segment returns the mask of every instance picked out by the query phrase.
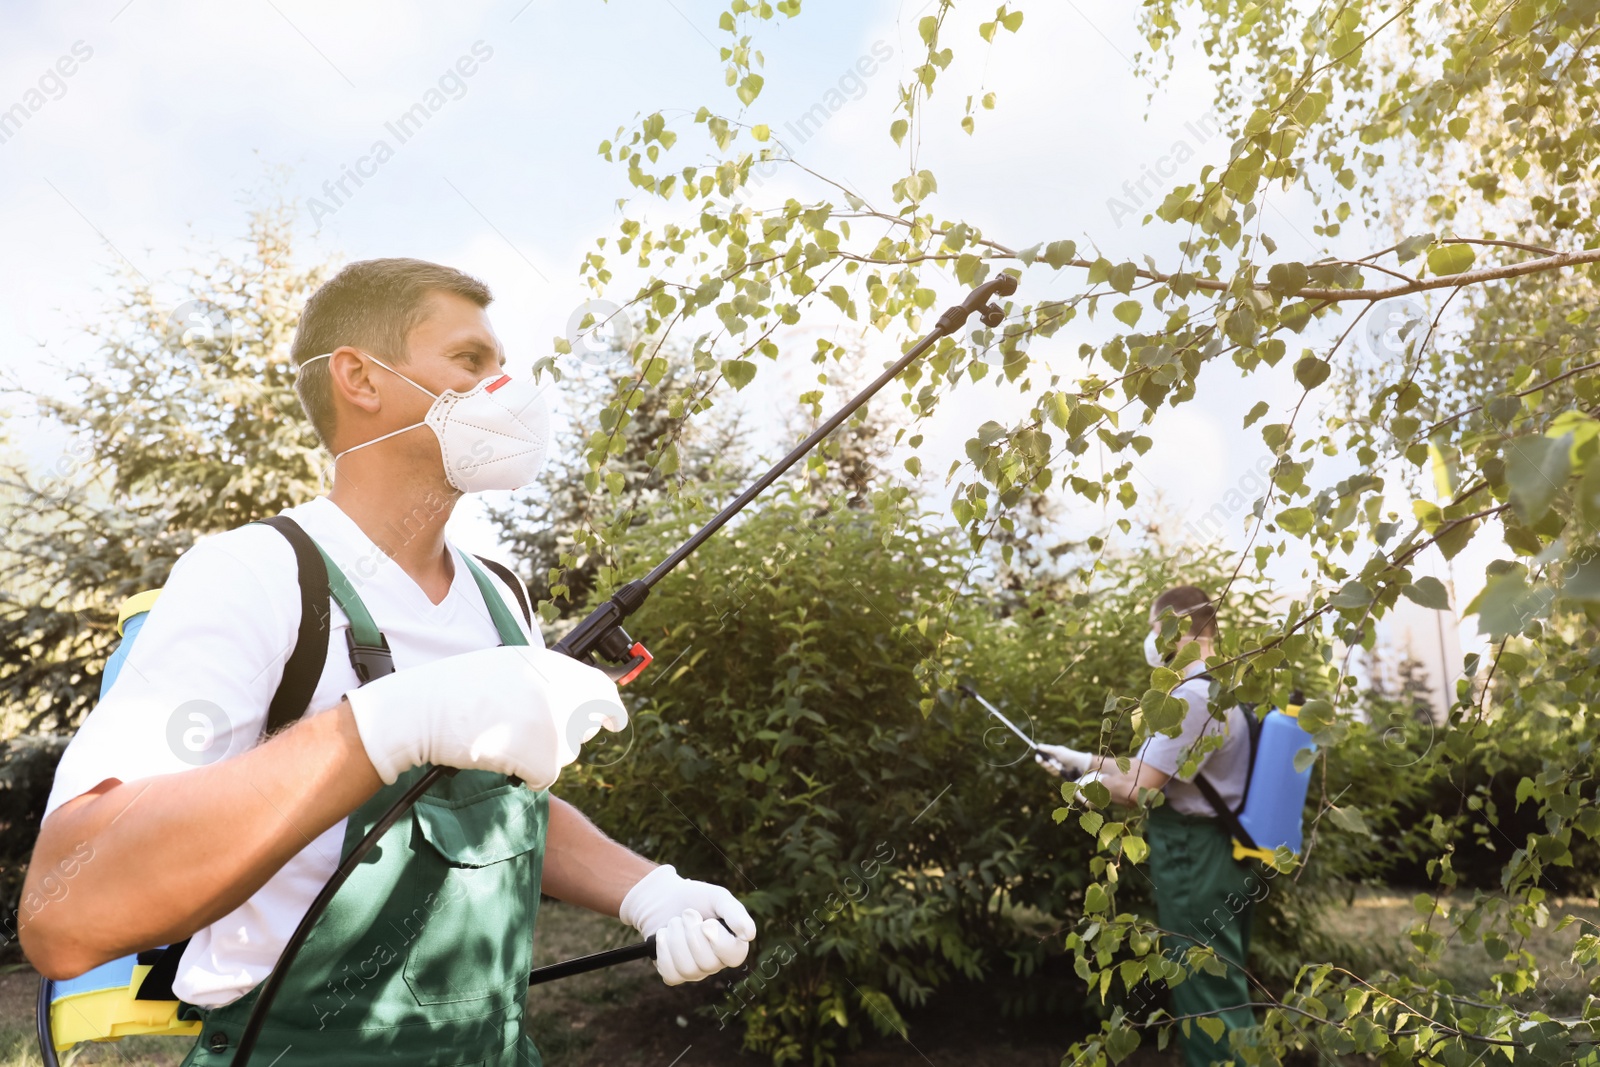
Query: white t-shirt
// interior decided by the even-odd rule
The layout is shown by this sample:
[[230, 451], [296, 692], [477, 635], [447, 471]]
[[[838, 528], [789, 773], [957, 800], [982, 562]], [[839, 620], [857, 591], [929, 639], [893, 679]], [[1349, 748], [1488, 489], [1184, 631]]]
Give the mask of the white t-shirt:
[[1222, 733], [1223, 743], [1200, 757], [1198, 771], [1203, 772], [1224, 802], [1232, 809], [1237, 809], [1244, 796], [1250, 770], [1250, 749], [1245, 711], [1237, 706], [1230, 708], [1221, 720], [1213, 717], [1209, 705], [1209, 681], [1197, 676], [1204, 671], [1203, 663], [1189, 664], [1189, 678], [1174, 689], [1172, 694], [1189, 705], [1177, 737], [1155, 734], [1146, 740], [1134, 758], [1135, 764], [1143, 762], [1171, 776], [1163, 791], [1171, 808], [1181, 814], [1214, 816], [1215, 812], [1190, 777], [1179, 777], [1177, 771], [1191, 757], [1200, 739]]
[[[243, 753], [259, 742], [270, 704], [297, 639], [301, 608], [296, 557], [284, 535], [266, 525], [250, 525], [201, 540], [179, 559], [107, 697], [90, 713], [60, 761], [45, 814], [112, 777], [125, 782], [183, 771]], [[388, 641], [398, 670], [501, 643], [479, 588], [452, 545], [456, 573], [448, 594], [438, 605], [333, 502], [322, 497], [285, 512], [315, 540], [348, 578]], [[267, 976], [287, 940], [340, 859], [346, 825], [343, 819], [292, 859], [242, 906], [194, 935], [181, 959], [173, 989], [180, 999], [206, 1008], [235, 1001]], [[327, 656], [308, 712], [326, 711], [359, 684], [346, 651], [347, 617], [333, 603]], [[486, 569], [519, 625], [524, 624], [514, 593]], [[528, 641], [542, 647], [541, 635], [533, 628]]]

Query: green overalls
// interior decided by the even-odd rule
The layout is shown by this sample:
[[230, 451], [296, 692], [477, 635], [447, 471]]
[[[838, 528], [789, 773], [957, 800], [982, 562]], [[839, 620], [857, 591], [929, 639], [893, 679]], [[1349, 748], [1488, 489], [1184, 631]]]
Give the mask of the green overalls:
[[[548, 811], [548, 792], [510, 785], [503, 774], [465, 770], [439, 782], [387, 832], [336, 895], [287, 972], [251, 1058], [252, 1067], [366, 1067], [471, 1065], [541, 1067], [540, 1054], [523, 1027]], [[203, 1028], [183, 1067], [226, 1067], [255, 1000], [255, 989], [232, 1004], [202, 1012]], [[427, 768], [419, 766], [380, 791], [347, 819], [344, 856]], [[483, 572], [466, 557], [504, 645], [526, 645], [525, 635]], [[338, 588], [342, 578], [329, 560], [330, 584], [350, 615]]]
[[1178, 936], [1168, 939], [1167, 952], [1178, 959], [1198, 942], [1211, 947], [1225, 963], [1226, 972], [1219, 976], [1197, 969], [1172, 989], [1172, 1012], [1176, 1017], [1236, 1008], [1218, 1015], [1227, 1028], [1218, 1042], [1192, 1020], [1181, 1042], [1187, 1067], [1237, 1062], [1229, 1047], [1229, 1033], [1255, 1026], [1252, 1009], [1236, 1007], [1252, 1000], [1245, 970], [1254, 904], [1264, 891], [1262, 876], [1233, 857], [1232, 837], [1217, 819], [1178, 813], [1165, 804], [1151, 811], [1146, 828], [1150, 847], [1149, 868], [1154, 887], [1160, 927]]

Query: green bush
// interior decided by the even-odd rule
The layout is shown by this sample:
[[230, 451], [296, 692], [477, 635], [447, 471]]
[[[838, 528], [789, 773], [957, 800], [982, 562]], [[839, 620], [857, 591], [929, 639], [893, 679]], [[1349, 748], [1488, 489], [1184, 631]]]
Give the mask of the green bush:
[[[626, 760], [581, 772], [562, 790], [611, 833], [693, 875], [725, 882], [747, 902], [763, 930], [746, 972], [711, 1007], [722, 1020], [743, 1024], [747, 1046], [783, 1060], [825, 1058], [841, 1043], [858, 1040], [868, 1023], [884, 1031], [902, 1028], [901, 1009], [920, 1004], [956, 975], [977, 978], [1035, 967], [1059, 946], [1041, 937], [1069, 913], [1082, 881], [1084, 852], [1052, 826], [1053, 781], [1020, 755], [1020, 744], [985, 744], [988, 723], [974, 706], [951, 698], [954, 676], [930, 670], [942, 634], [978, 628], [986, 605], [948, 597], [962, 582], [962, 550], [942, 531], [853, 511], [824, 516], [802, 495], [768, 502], [704, 548], [659, 588], [638, 616], [634, 635], [656, 645], [659, 666], [629, 693], [636, 735]], [[670, 523], [630, 542], [628, 552], [640, 572], [684, 531]], [[925, 718], [918, 703], [931, 693], [936, 703]]]
[[[634, 714], [632, 747], [613, 763], [603, 756], [563, 782], [562, 791], [617, 837], [698, 877], [722, 881], [746, 900], [763, 931], [745, 972], [726, 982], [708, 1011], [743, 1028], [746, 1046], [783, 1061], [825, 1062], [868, 1030], [901, 1031], [906, 1010], [926, 1004], [941, 989], [988, 996], [997, 1011], [1107, 1011], [1065, 964], [1063, 933], [1079, 921], [1094, 839], [1073, 824], [1057, 825], [1058, 788], [1017, 741], [954, 688], [968, 681], [1041, 739], [1129, 752], [1132, 701], [1107, 698], [1138, 689], [1148, 670], [1139, 651], [1152, 596], [1179, 580], [1223, 586], [1222, 559], [1206, 552], [1173, 553], [1159, 545], [1081, 576], [1033, 575], [1029, 589], [1000, 596], [991, 572], [972, 574], [965, 540], [893, 510], [827, 513], [802, 493], [764, 501], [663, 583], [635, 619], [634, 635], [653, 645], [659, 665], [627, 694]], [[1281, 892], [1265, 908], [1269, 945], [1289, 972], [1302, 956], [1282, 949], [1308, 928], [1311, 905], [1331, 892], [1320, 887], [1301, 896]], [[640, 574], [688, 531], [683, 522], [665, 521], [636, 531], [619, 563], [623, 574]], [[1229, 611], [1254, 618], [1268, 610], [1260, 594], [1230, 594]], [[1136, 901], [1143, 878], [1125, 876]]]

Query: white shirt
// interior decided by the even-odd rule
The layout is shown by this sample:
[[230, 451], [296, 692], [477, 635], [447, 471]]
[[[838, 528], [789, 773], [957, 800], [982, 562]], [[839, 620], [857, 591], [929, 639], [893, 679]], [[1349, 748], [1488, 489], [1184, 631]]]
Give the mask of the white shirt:
[[[297, 561], [288, 540], [268, 525], [250, 525], [201, 540], [181, 557], [141, 630], [111, 691], [86, 719], [59, 763], [45, 814], [110, 778], [131, 782], [237, 756], [259, 743], [267, 712], [297, 638], [301, 614]], [[390, 644], [396, 671], [501, 643], [480, 590], [452, 545], [455, 580], [438, 606], [329, 499], [320, 498], [285, 512], [315, 540], [348, 578]], [[178, 998], [203, 1008], [235, 1001], [267, 976], [287, 940], [340, 859], [346, 823], [343, 819], [291, 859], [243, 906], [195, 934], [181, 959], [173, 989]], [[332, 607], [327, 656], [308, 712], [315, 714], [336, 706], [345, 692], [359, 687], [345, 644], [349, 621], [335, 603]], [[514, 617], [523, 624], [514, 594], [486, 570]], [[542, 648], [541, 635], [533, 628], [528, 641]]]
[[1193, 774], [1179, 777], [1178, 770], [1191, 758], [1201, 738], [1223, 734], [1222, 744], [1199, 757], [1197, 773], [1203, 772], [1224, 802], [1236, 810], [1243, 798], [1250, 771], [1250, 748], [1245, 711], [1237, 706], [1230, 708], [1220, 720], [1212, 716], [1209, 704], [1209, 681], [1197, 676], [1205, 670], [1203, 663], [1195, 662], [1188, 667], [1189, 678], [1173, 690], [1172, 695], [1188, 704], [1178, 736], [1170, 737], [1159, 733], [1147, 738], [1135, 757], [1135, 764], [1143, 762], [1171, 776], [1163, 790], [1172, 809], [1181, 814], [1214, 816], [1215, 812], [1193, 781]]

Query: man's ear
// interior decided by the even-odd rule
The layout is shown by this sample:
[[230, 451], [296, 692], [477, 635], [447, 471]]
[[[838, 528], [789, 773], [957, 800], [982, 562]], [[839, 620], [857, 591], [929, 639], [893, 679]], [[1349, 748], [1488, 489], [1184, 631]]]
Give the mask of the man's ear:
[[371, 371], [373, 364], [363, 351], [351, 346], [341, 346], [329, 356], [330, 387], [336, 400], [370, 414], [376, 414], [381, 408], [381, 401], [372, 379]]

